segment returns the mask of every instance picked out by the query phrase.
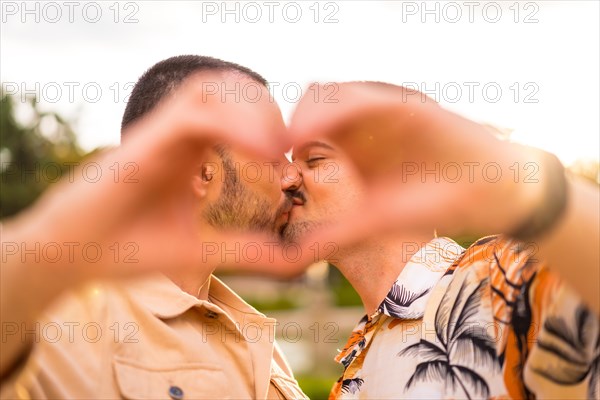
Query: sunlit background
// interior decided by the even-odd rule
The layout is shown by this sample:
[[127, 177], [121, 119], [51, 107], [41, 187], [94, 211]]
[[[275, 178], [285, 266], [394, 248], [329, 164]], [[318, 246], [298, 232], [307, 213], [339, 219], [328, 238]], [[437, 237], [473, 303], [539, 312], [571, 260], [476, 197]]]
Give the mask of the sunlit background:
[[[592, 179], [598, 180], [600, 55], [599, 1], [517, 1], [467, 2], [410, 1], [194, 2], [155, 1], [141, 2], [75, 2], [72, 10], [63, 2], [2, 2], [0, 73], [3, 95], [12, 95], [11, 111], [23, 132], [37, 132], [51, 141], [66, 120], [84, 153], [99, 147], [119, 144], [120, 122], [131, 86], [150, 65], [170, 56], [184, 54], [211, 55], [248, 66], [266, 77], [285, 117], [289, 117], [303, 90], [311, 81], [381, 80], [422, 90], [447, 107], [473, 119], [501, 129], [515, 141], [545, 149], [558, 155], [565, 164], [587, 170]], [[355, 295], [335, 273], [322, 266], [297, 282], [279, 283], [230, 279], [232, 286], [261, 309], [286, 322], [301, 321], [304, 339], [282, 341], [306, 391], [316, 396], [325, 393], [338, 371], [330, 360], [362, 313]], [[0, 150], [1, 161], [13, 159], [5, 141]], [[37, 103], [32, 107], [26, 98], [36, 97]], [[8, 203], [3, 193], [3, 216]], [[338, 320], [337, 328], [326, 324]]]
[[[188, 53], [215, 56], [251, 67], [275, 84], [272, 91], [287, 118], [299, 98], [298, 91], [312, 81], [377, 80], [417, 85], [448, 107], [474, 119], [514, 130], [512, 139], [554, 152], [567, 164], [581, 158], [597, 159], [599, 146], [599, 3], [595, 1], [526, 1], [470, 2], [346, 1], [275, 2], [271, 7], [262, 2], [148, 2], [100, 2], [102, 14], [97, 23], [86, 22], [95, 18], [96, 8], [79, 6], [73, 9], [73, 23], [69, 22], [68, 7], [61, 7], [61, 18], [54, 24], [56, 10], [40, 6], [40, 22], [36, 23], [33, 15], [3, 9], [1, 78], [3, 83], [12, 82], [39, 93], [44, 107], [78, 119], [75, 129], [85, 149], [118, 143], [120, 120], [131, 84], [152, 64], [169, 56]], [[96, 87], [101, 87], [102, 95], [96, 95]]]

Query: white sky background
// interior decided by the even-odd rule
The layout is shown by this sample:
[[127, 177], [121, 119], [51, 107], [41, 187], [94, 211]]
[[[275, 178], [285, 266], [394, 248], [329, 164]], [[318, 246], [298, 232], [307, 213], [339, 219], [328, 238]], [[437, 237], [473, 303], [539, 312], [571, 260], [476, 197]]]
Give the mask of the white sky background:
[[[514, 129], [513, 140], [555, 152], [566, 164], [578, 158], [599, 159], [600, 10], [598, 1], [458, 1], [454, 2], [420, 1], [319, 1], [292, 2], [227, 2], [227, 9], [239, 11], [223, 16], [224, 2], [97, 2], [83, 11], [86, 1], [76, 3], [69, 23], [69, 6], [59, 0], [49, 7], [45, 2], [29, 2], [26, 7], [34, 12], [25, 15], [21, 1], [3, 1], [0, 52], [0, 77], [6, 90], [14, 90], [14, 84], [37, 92], [44, 109], [57, 111], [67, 117], [80, 115], [75, 128], [85, 149], [118, 143], [120, 121], [131, 86], [144, 71], [157, 61], [174, 55], [189, 54], [210, 55], [250, 67], [274, 83], [273, 93], [287, 120], [299, 98], [295, 88], [305, 88], [310, 81], [380, 80], [399, 84], [416, 83], [447, 107], [475, 120]], [[91, 85], [85, 99], [82, 89], [85, 84], [99, 86], [103, 92], [94, 103], [96, 92]], [[90, 23], [96, 16], [96, 4], [102, 12], [98, 22]], [[297, 23], [292, 23], [298, 8], [302, 13]], [[425, 7], [439, 12], [424, 15]], [[139, 22], [124, 23], [127, 15]], [[258, 9], [263, 16], [253, 24]], [[69, 84], [74, 86], [73, 97], [69, 96]], [[497, 17], [497, 5], [501, 6], [501, 15]], [[458, 10], [462, 16], [454, 24]]]

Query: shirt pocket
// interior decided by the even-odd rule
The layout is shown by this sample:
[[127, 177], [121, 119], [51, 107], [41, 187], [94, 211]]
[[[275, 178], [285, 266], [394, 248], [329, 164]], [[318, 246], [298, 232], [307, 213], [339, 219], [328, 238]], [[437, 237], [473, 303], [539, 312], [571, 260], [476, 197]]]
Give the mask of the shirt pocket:
[[126, 399], [136, 400], [159, 399], [187, 400], [192, 399], [229, 399], [234, 394], [235, 386], [228, 382], [224, 373], [220, 368], [210, 364], [196, 363], [151, 365], [145, 365], [135, 360], [114, 357], [113, 365], [118, 388], [122, 397]]

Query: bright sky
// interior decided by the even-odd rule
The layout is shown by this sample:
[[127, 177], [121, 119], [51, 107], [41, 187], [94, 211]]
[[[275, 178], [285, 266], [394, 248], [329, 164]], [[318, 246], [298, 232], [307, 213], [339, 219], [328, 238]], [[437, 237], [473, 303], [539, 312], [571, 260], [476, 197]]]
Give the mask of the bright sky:
[[259, 72], [272, 83], [274, 96], [288, 119], [301, 91], [312, 81], [377, 80], [418, 87], [448, 107], [475, 120], [514, 129], [513, 139], [554, 152], [566, 163], [582, 158], [599, 159], [600, 64], [599, 2], [595, 1], [426, 1], [346, 1], [166, 2], [27, 2], [2, 1], [0, 76], [6, 92], [26, 89], [37, 93], [44, 109], [57, 111], [67, 116], [80, 115], [75, 128], [85, 149], [118, 143], [120, 121], [131, 85], [146, 69], [159, 60], [178, 54], [210, 55], [245, 65]]

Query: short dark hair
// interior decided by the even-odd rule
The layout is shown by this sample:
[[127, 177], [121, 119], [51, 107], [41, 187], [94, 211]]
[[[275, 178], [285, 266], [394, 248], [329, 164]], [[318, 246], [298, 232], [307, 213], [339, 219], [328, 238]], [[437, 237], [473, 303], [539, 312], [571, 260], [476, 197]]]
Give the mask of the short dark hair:
[[203, 71], [229, 71], [242, 73], [257, 82], [267, 87], [268, 83], [262, 76], [248, 68], [237, 64], [206, 56], [190, 55], [182, 55], [169, 58], [159, 62], [146, 71], [139, 79], [135, 85], [129, 98], [123, 117], [121, 125], [121, 133], [132, 123], [148, 113], [166, 97], [179, 87], [182, 82], [192, 74]]

